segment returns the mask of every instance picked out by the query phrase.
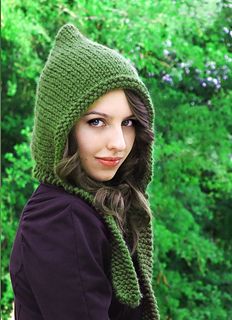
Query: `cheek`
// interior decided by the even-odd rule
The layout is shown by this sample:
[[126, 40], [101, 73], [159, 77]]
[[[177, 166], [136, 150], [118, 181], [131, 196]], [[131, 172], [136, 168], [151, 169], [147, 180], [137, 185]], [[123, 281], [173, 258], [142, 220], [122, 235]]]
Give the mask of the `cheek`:
[[91, 133], [89, 130], [80, 130], [76, 132], [76, 137], [77, 145], [79, 152], [80, 156], [85, 158], [86, 157], [90, 154], [93, 153], [97, 146], [98, 139], [96, 139], [96, 136], [92, 134]]

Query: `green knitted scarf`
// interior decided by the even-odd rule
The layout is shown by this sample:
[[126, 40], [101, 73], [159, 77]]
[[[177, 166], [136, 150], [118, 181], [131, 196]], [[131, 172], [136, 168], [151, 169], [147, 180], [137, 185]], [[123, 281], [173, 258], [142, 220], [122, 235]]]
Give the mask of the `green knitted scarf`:
[[[93, 195], [62, 180], [55, 174], [55, 167], [62, 158], [69, 131], [76, 122], [94, 101], [109, 91], [117, 88], [133, 90], [143, 101], [148, 110], [150, 118], [150, 128], [153, 128], [153, 105], [148, 91], [131, 62], [115, 51], [87, 38], [72, 24], [66, 24], [61, 28], [56, 36], [54, 45], [49, 54], [46, 64], [42, 71], [37, 88], [34, 118], [34, 125], [31, 146], [31, 151], [35, 164], [33, 170], [33, 176], [42, 182], [47, 182], [64, 188], [67, 192], [78, 195], [93, 206]], [[133, 308], [142, 303], [143, 307], [142, 320], [159, 320], [159, 314], [156, 300], [152, 286], [153, 239], [152, 232], [152, 221], [141, 233], [136, 254], [140, 273], [140, 278], [137, 274], [127, 245], [113, 217], [105, 214], [103, 218], [111, 233], [112, 237], [111, 280], [113, 288], [116, 296], [120, 302]], [[144, 176], [141, 182], [141, 189], [145, 191], [152, 177], [152, 145], [148, 155], [149, 167], [144, 169]]]

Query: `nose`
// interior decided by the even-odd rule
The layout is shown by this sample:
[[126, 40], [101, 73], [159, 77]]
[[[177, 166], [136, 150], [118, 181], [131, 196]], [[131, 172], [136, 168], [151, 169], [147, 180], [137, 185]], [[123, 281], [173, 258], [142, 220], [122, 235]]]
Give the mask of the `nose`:
[[123, 131], [121, 125], [120, 128], [115, 128], [108, 134], [110, 135], [108, 140], [108, 144], [107, 146], [109, 150], [114, 149], [115, 149], [118, 151], [122, 151], [126, 149], [126, 143]]

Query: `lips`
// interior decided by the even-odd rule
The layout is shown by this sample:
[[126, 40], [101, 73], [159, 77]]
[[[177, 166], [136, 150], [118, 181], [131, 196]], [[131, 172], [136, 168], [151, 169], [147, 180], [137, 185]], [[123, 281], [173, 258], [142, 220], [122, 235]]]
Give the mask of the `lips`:
[[108, 167], [112, 167], [117, 166], [122, 158], [120, 157], [104, 157], [100, 158], [96, 158], [98, 162], [99, 162], [103, 165]]
[[123, 158], [121, 157], [95, 157], [98, 159], [109, 161], [115, 161], [120, 160]]

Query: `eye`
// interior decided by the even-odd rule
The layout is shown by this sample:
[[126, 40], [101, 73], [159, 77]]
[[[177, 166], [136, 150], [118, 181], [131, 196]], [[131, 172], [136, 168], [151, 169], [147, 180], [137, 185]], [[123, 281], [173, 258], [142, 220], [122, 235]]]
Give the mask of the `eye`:
[[101, 127], [103, 123], [104, 126], [104, 121], [102, 119], [98, 118], [94, 119], [92, 119], [86, 122], [91, 126], [96, 127]]
[[124, 120], [123, 123], [124, 126], [130, 127], [135, 125], [135, 120], [133, 119], [126, 119], [128, 120]]

